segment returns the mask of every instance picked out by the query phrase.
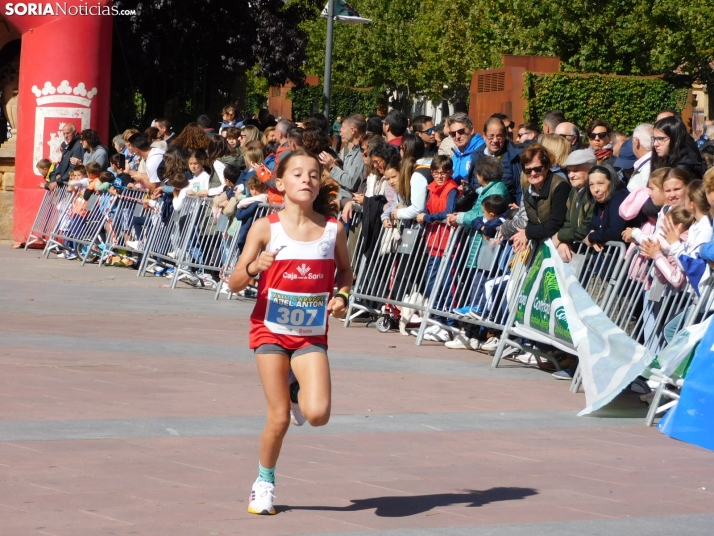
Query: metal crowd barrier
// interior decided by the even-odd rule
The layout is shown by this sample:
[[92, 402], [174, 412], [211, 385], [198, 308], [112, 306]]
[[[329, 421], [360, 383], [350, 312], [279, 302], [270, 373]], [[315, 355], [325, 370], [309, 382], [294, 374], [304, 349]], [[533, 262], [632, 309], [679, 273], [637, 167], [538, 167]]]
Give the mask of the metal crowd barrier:
[[450, 261], [449, 251], [458, 231], [444, 223], [434, 223], [423, 226], [416, 223], [410, 226], [398, 225], [393, 228], [381, 227], [374, 250], [370, 251], [364, 245], [357, 271], [357, 278], [351, 295], [344, 327], [349, 327], [355, 311], [366, 312], [374, 317], [381, 313], [377, 308], [386, 305], [394, 307], [406, 307], [423, 313], [426, 309], [425, 297], [435, 290], [439, 274]]
[[172, 279], [171, 288], [175, 288], [179, 279], [184, 277], [191, 281], [197, 281], [203, 286], [208, 285], [218, 288], [218, 276], [222, 269], [237, 249], [240, 221], [229, 231], [231, 220], [222, 213], [217, 219], [213, 213], [213, 198], [203, 198], [195, 207], [188, 222], [188, 226], [191, 230], [179, 252], [174, 257], [176, 261], [176, 267]]
[[161, 210], [162, 201], [150, 201], [150, 193], [144, 190], [126, 189], [122, 192], [117, 194], [115, 206], [109, 214], [106, 228], [107, 238], [104, 247], [104, 252], [99, 263], [99, 267], [108, 262], [114, 255], [138, 263], [145, 252], [145, 246], [148, 242], [151, 231], [156, 228], [151, 219], [156, 219]]
[[[440, 272], [435, 287], [435, 291], [431, 293], [425, 313], [422, 331], [429, 324], [437, 324], [446, 329], [451, 329], [433, 318], [450, 319], [463, 323], [477, 325], [496, 330], [503, 330], [507, 324], [509, 295], [519, 288], [512, 278], [513, 250], [509, 243], [505, 242], [490, 241], [474, 229], [458, 227], [450, 244], [450, 248], [445, 254], [449, 261]], [[417, 345], [422, 342], [418, 336]]]
[[[227, 282], [237, 263], [241, 252], [240, 246], [236, 239], [236, 244], [219, 269], [219, 281], [216, 286], [215, 300], [219, 300], [220, 294]], [[276, 212], [281, 209], [281, 205], [273, 205], [261, 203], [256, 210], [256, 212], [250, 222], [243, 223], [239, 223], [240, 227], [236, 231], [235, 236], [238, 237], [241, 228], [245, 227], [245, 225], [252, 225], [252, 222]], [[234, 295], [229, 291], [227, 297], [229, 299]]]
[[147, 244], [141, 244], [145, 251], [139, 270], [138, 275], [143, 277], [149, 269], [155, 270], [161, 267], [175, 266], [177, 258], [185, 247], [192, 234], [192, 228], [190, 222], [194, 212], [201, 202], [200, 198], [188, 195], [184, 200], [180, 210], [176, 211], [170, 210], [170, 216], [163, 209], [160, 214], [155, 214], [143, 224], [148, 225], [152, 228], [141, 232], [148, 232], [148, 239]]
[[98, 260], [101, 256], [105, 233], [105, 223], [115, 201], [115, 196], [107, 192], [98, 193], [92, 192], [85, 201], [85, 194], [87, 190], [76, 194], [62, 213], [55, 228], [48, 241], [45, 250], [45, 258], [49, 257], [51, 250], [56, 246], [75, 253], [81, 260], [83, 265], [89, 260]]
[[60, 186], [52, 190], [46, 190], [42, 202], [40, 206], [24, 248], [26, 250], [33, 244], [40, 242], [46, 242], [50, 237], [54, 231], [62, 212], [62, 207], [66, 205], [67, 200], [76, 196], [76, 192], [68, 192], [65, 186]]

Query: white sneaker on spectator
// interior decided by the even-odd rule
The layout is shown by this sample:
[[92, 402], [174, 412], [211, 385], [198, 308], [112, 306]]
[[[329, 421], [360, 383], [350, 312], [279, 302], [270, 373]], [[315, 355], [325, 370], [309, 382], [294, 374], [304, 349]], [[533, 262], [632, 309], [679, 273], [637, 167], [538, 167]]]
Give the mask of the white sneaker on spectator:
[[126, 244], [126, 246], [132, 249], [141, 249], [141, 245], [140, 241], [127, 241]]
[[497, 350], [500, 340], [498, 337], [490, 337], [486, 342], [480, 345], [480, 349], [487, 352], [493, 353]]
[[444, 329], [438, 328], [435, 332], [431, 334], [436, 342], [440, 342], [444, 343], [451, 340], [451, 332]]
[[466, 337], [463, 335], [457, 335], [454, 339], [445, 343], [445, 347], [451, 349], [459, 349], [478, 350], [480, 345], [479, 339], [473, 339]]
[[63, 251], [57, 254], [57, 258], [65, 259], [64, 258], [66, 257], [67, 253]]
[[520, 349], [510, 346], [506, 346], [502, 354], [501, 358], [515, 359], [515, 356], [520, 353]]
[[537, 365], [538, 363], [537, 359], [536, 358], [533, 354], [529, 352], [524, 353], [516, 356], [515, 359], [520, 362], [524, 364], [533, 365]]
[[433, 325], [428, 326], [424, 331], [424, 339], [426, 340], [438, 342], [438, 341], [435, 336], [435, 333], [440, 329], [438, 325], [433, 324]]

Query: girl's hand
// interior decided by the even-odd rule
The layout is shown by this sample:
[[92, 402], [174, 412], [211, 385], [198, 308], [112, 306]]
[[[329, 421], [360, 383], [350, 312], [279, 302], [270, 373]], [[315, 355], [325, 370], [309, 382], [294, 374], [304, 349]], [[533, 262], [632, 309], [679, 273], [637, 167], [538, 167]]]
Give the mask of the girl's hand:
[[664, 218], [662, 228], [662, 234], [669, 244], [673, 244], [680, 241], [681, 236], [683, 232], [681, 224], [675, 225], [672, 220], [671, 215], [667, 214]]
[[353, 215], [353, 207], [354, 201], [350, 201], [345, 204], [345, 205], [342, 211], [342, 221], [346, 223], [350, 221], [352, 219]]
[[364, 203], [364, 194], [360, 194], [357, 193], [353, 194], [352, 195], [353, 201], [358, 204], [361, 205]]
[[417, 215], [416, 220], [419, 224], [423, 224], [425, 215], [424, 213], [419, 213], [421, 214]]
[[449, 214], [447, 217], [447, 222], [450, 226], [455, 227], [458, 225], [457, 220], [457, 214], [455, 213], [453, 214]]
[[219, 203], [219, 207], [224, 208], [227, 206], [228, 202], [227, 200], [225, 201], [221, 201], [223, 202]]
[[604, 246], [600, 244], [596, 243], [595, 242], [592, 246], [595, 251], [599, 253], [600, 252], [604, 250]]
[[523, 251], [527, 248], [529, 242], [526, 236], [525, 229], [519, 229], [517, 233], [512, 236], [512, 242], [514, 250], [517, 253]]
[[632, 235], [634, 228], [627, 228], [626, 230], [622, 232], [622, 237], [623, 241], [627, 243], [631, 243], [633, 242]]
[[347, 307], [343, 299], [339, 297], [333, 297], [328, 304], [328, 314], [330, 314], [337, 319], [341, 319], [345, 317], [347, 311]]
[[388, 219], [382, 221], [382, 223], [384, 228], [392, 228], [393, 226], [392, 221]]
[[645, 257], [649, 258], [653, 258], [657, 253], [662, 251], [659, 241], [655, 240], [645, 240], [640, 246], [640, 253]]
[[261, 252], [257, 259], [251, 263], [247, 264], [247, 270], [251, 273], [259, 274], [269, 269], [275, 261], [275, 258], [280, 250], [277, 250], [273, 252], [269, 252], [265, 251]]

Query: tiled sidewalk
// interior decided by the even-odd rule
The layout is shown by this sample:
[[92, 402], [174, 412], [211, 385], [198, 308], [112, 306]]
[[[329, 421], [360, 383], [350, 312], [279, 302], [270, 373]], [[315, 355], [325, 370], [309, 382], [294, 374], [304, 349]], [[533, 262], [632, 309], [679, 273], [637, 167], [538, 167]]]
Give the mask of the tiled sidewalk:
[[187, 288], [169, 289], [164, 278], [137, 278], [134, 271], [39, 258], [40, 253], [15, 251], [0, 243], [0, 499], [0, 535], [46, 534], [57, 536], [120, 534], [169, 535], [386, 533], [400, 536], [568, 534], [601, 535], [711, 534], [714, 523], [714, 453], [674, 441], [643, 425], [646, 408], [633, 396], [624, 396], [600, 414], [582, 419], [574, 416], [584, 405], [584, 394], [571, 395], [566, 382], [557, 382], [544, 372], [509, 363], [494, 372], [488, 355], [450, 350], [432, 343], [416, 348], [414, 339], [334, 322], [331, 326], [331, 361], [333, 381], [333, 420], [323, 429], [291, 429], [277, 467], [277, 517], [263, 518], [246, 513], [246, 500], [257, 470], [257, 447], [264, 414], [263, 396], [246, 338], [251, 302], [214, 300], [211, 292]]

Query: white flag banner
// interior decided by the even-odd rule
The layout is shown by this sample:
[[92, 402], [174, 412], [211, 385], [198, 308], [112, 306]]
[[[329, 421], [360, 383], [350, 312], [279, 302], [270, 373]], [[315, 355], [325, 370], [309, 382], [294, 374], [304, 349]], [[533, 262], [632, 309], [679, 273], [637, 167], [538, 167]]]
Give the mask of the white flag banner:
[[518, 298], [515, 331], [517, 335], [555, 346], [578, 355], [587, 406], [579, 415], [586, 415], [601, 408], [610, 402], [639, 375], [654, 360], [654, 355], [643, 346], [635, 342], [609, 319], [580, 284], [568, 265], [563, 262], [552, 242], [548, 240], [539, 249]]

